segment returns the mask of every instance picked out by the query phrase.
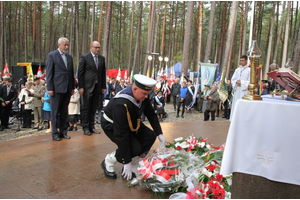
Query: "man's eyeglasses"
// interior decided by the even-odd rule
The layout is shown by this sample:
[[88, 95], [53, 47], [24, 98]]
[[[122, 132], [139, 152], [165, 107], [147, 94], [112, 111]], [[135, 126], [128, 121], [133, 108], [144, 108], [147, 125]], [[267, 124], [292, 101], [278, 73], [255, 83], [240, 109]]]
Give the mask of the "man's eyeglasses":
[[96, 49], [100, 49], [102, 47], [93, 47]]

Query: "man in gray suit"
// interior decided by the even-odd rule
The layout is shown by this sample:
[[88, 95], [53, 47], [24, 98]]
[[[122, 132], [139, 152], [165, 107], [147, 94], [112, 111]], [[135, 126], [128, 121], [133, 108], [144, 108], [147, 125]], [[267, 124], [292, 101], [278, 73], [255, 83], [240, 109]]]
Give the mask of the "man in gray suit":
[[81, 56], [79, 63], [78, 75], [79, 89], [79, 94], [83, 97], [82, 112], [82, 125], [84, 134], [89, 136], [93, 133], [100, 133], [100, 131], [96, 130], [94, 125], [94, 121], [96, 110], [99, 106], [101, 94], [104, 94], [106, 91], [106, 76], [105, 59], [103, 56], [99, 55], [100, 51], [100, 43], [96, 41], [93, 41], [90, 46], [90, 52]]
[[[70, 136], [67, 135], [68, 121], [67, 122], [68, 112], [68, 105], [72, 94], [74, 89], [74, 85], [75, 81], [73, 67], [73, 60], [72, 56], [67, 53], [69, 46], [69, 41], [66, 37], [61, 37], [58, 41], [58, 49], [47, 54], [46, 67], [47, 89], [50, 96], [50, 101], [51, 111], [50, 111], [52, 130], [52, 136], [53, 140], [59, 141], [61, 138], [70, 139]], [[59, 128], [59, 133], [57, 129], [57, 128]]]

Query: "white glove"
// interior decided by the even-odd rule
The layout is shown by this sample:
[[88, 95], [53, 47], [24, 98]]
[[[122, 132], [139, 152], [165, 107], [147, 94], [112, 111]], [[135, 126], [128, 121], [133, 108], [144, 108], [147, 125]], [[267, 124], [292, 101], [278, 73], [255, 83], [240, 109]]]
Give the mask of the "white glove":
[[165, 150], [166, 142], [164, 137], [161, 133], [159, 136], [158, 134], [159, 142], [160, 140], [159, 147], [161, 150]]
[[129, 163], [124, 165], [123, 168], [122, 176], [128, 180], [130, 180], [132, 177], [132, 167], [131, 162]]

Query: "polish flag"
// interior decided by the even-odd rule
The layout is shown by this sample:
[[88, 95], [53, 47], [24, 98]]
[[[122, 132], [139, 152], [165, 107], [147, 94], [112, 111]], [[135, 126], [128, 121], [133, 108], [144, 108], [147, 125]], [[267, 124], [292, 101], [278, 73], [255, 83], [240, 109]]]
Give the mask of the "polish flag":
[[10, 76], [10, 74], [7, 63], [5, 63], [5, 68], [4, 68], [2, 77], [5, 78], [11, 77]]
[[37, 77], [40, 77], [38, 78], [43, 79], [43, 75], [41, 70], [41, 66], [40, 64], [37, 72]]
[[118, 74], [116, 78], [119, 82], [121, 78], [121, 72], [120, 67], [118, 73]]

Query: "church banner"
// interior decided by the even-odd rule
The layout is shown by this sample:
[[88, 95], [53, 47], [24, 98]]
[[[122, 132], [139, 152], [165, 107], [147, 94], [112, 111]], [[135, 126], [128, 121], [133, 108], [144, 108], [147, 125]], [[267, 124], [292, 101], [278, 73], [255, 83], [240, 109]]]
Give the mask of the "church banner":
[[217, 67], [217, 65], [215, 64], [205, 63], [201, 63], [201, 91], [204, 91], [205, 85], [210, 85], [210, 87], [212, 86], [214, 82], [214, 78]]

